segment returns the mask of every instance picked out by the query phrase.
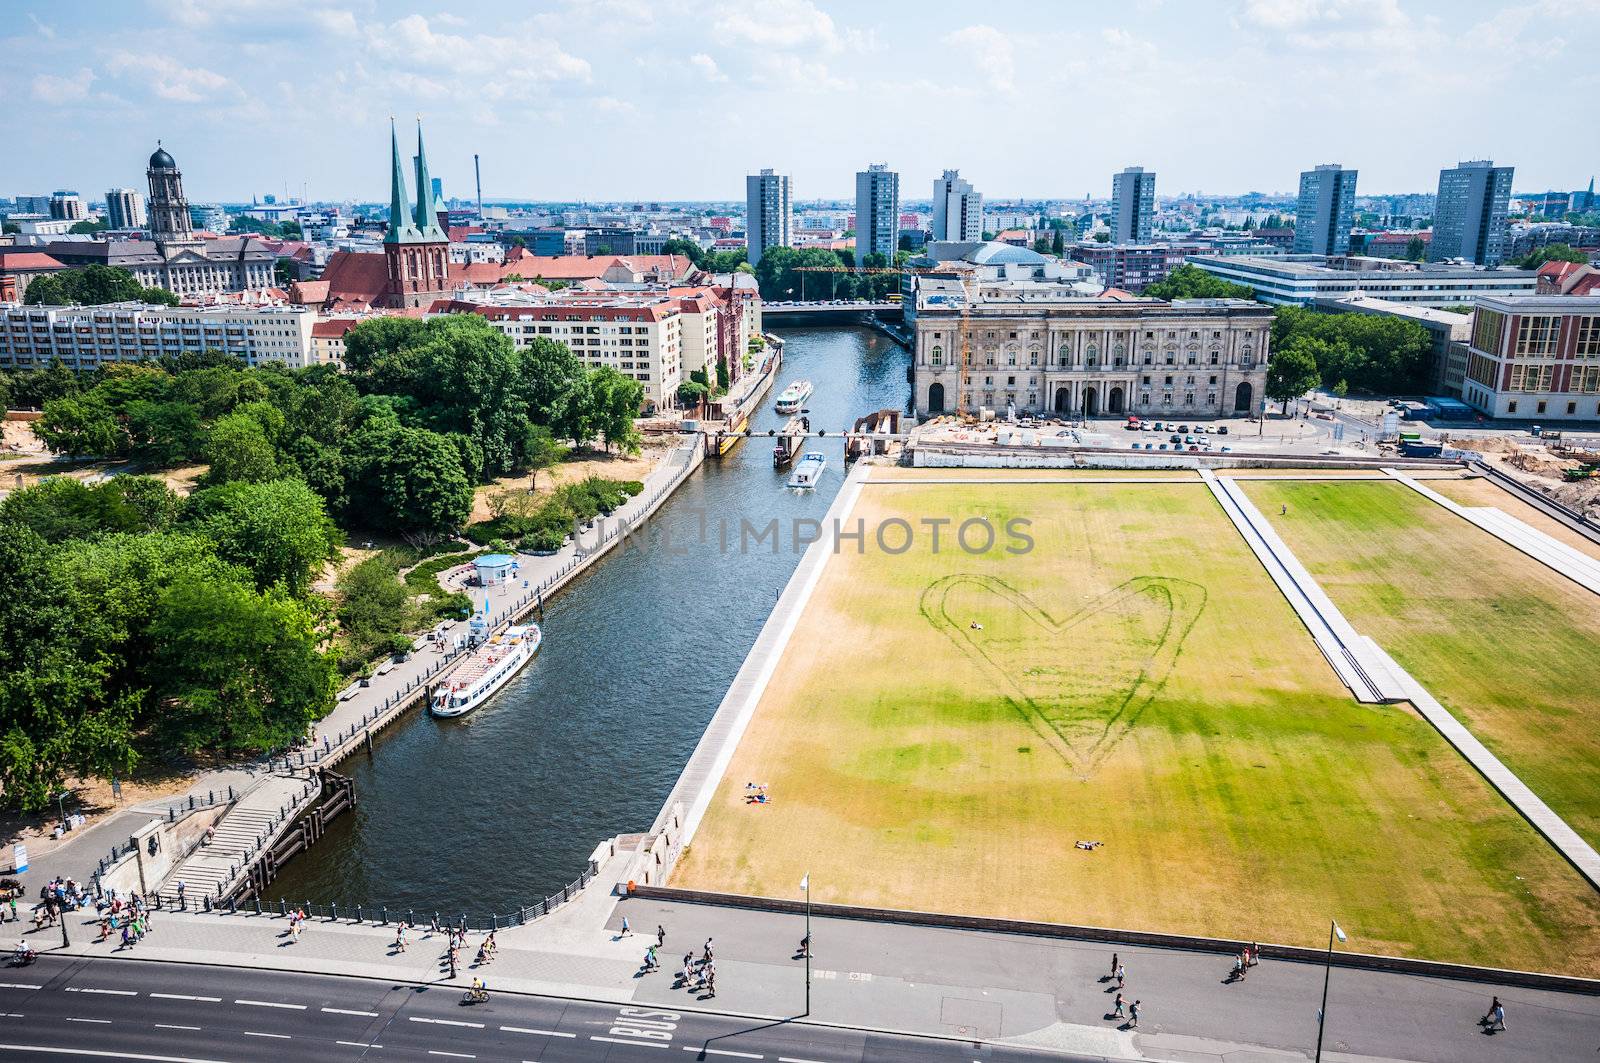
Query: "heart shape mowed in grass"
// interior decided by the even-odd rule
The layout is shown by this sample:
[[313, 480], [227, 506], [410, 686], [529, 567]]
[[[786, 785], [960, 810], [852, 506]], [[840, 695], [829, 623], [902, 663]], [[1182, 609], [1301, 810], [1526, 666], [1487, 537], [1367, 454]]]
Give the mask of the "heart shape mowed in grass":
[[1131, 727], [1168, 679], [1185, 640], [1206, 604], [1205, 587], [1181, 579], [1139, 576], [1103, 594], [1064, 619], [1056, 619], [1026, 595], [994, 576], [959, 574], [941, 578], [925, 588], [920, 601], [920, 612], [967, 653], [1029, 724], [1079, 775], [1087, 778]]

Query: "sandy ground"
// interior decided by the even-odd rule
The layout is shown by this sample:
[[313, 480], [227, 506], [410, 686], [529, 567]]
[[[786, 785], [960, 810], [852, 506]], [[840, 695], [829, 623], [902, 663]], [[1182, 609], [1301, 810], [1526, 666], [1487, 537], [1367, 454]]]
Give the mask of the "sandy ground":
[[[622, 481], [634, 480], [641, 481], [659, 464], [678, 441], [677, 436], [647, 436], [643, 438], [641, 451], [637, 456], [609, 455], [602, 452], [577, 455], [553, 469], [541, 471], [534, 477], [536, 497], [547, 495], [559, 484], [580, 480], [592, 475]], [[502, 478], [477, 488], [471, 518], [473, 522], [491, 519], [490, 496], [503, 491], [527, 491], [531, 479], [526, 475]]]

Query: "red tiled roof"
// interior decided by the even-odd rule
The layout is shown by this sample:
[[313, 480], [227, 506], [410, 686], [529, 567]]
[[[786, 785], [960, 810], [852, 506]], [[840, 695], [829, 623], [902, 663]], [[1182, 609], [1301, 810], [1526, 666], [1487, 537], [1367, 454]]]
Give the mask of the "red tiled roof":
[[321, 279], [327, 287], [326, 301], [347, 305], [372, 305], [381, 303], [388, 290], [388, 267], [386, 256], [381, 253], [336, 251], [330, 256]]
[[329, 299], [329, 282], [325, 280], [315, 280], [313, 281], [299, 281], [291, 284], [288, 299], [292, 302], [304, 305], [321, 305]]
[[1566, 294], [1572, 296], [1600, 295], [1600, 272], [1590, 274], [1579, 279]]
[[1539, 277], [1555, 281], [1559, 281], [1563, 279], [1569, 274], [1581, 268], [1585, 264], [1563, 261], [1556, 261], [1552, 260], [1544, 263], [1538, 268], [1537, 273]]
[[342, 337], [359, 323], [360, 319], [352, 317], [341, 317], [315, 322], [312, 327], [312, 336], [323, 338], [337, 338]]
[[64, 264], [50, 255], [40, 252], [8, 252], [0, 251], [0, 272], [28, 272], [65, 269]]

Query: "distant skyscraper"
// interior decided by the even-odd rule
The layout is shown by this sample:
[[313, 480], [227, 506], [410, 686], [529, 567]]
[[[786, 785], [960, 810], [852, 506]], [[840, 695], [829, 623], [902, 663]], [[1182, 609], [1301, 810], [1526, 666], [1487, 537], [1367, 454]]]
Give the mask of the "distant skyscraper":
[[1118, 244], [1145, 242], [1151, 239], [1155, 206], [1155, 172], [1146, 173], [1142, 167], [1129, 167], [1114, 176], [1111, 221], [1111, 242]]
[[857, 265], [862, 265], [869, 254], [883, 254], [891, 263], [898, 248], [899, 210], [899, 174], [887, 170], [886, 164], [870, 164], [867, 170], [858, 172], [856, 178], [855, 256]]
[[1580, 213], [1585, 213], [1593, 210], [1596, 205], [1596, 198], [1594, 186], [1594, 178], [1591, 177], [1586, 190], [1572, 193], [1572, 209]]
[[1505, 226], [1514, 170], [1511, 166], [1496, 167], [1491, 160], [1462, 161], [1456, 168], [1441, 170], [1436, 203], [1433, 230], [1427, 254], [1428, 261], [1462, 258], [1480, 265], [1493, 266], [1502, 263]]
[[787, 247], [792, 245], [792, 193], [790, 177], [776, 174], [770, 167], [755, 175], [747, 175], [747, 203], [746, 226], [748, 254], [747, 259], [753, 265], [759, 262], [766, 250], [775, 247]]
[[935, 241], [978, 241], [982, 239], [983, 223], [982, 194], [974, 191], [970, 182], [959, 178], [959, 170], [946, 170], [940, 179], [935, 181], [932, 202], [932, 236]]
[[84, 204], [76, 191], [64, 190], [59, 190], [50, 197], [50, 214], [52, 218], [63, 220], [83, 220], [85, 216]]
[[1313, 170], [1301, 172], [1293, 249], [1296, 254], [1342, 255], [1348, 252], [1354, 209], [1358, 171], [1344, 169], [1337, 163], [1317, 165]]
[[115, 230], [140, 229], [146, 225], [146, 216], [144, 199], [141, 193], [131, 188], [109, 189], [106, 194], [107, 210], [107, 222], [110, 228]]

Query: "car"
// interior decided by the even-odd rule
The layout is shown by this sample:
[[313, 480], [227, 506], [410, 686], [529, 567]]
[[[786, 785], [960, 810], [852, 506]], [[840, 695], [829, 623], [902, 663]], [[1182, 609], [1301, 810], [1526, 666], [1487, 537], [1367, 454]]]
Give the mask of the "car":
[[1168, 444], [1163, 443], [1158, 446], [1158, 450], [1164, 451], [1168, 450]]
[[1222, 453], [1230, 453], [1233, 449], [1229, 446], [1224, 445], [1220, 448]]
[[1187, 434], [1190, 430], [1190, 426], [1186, 424], [1180, 424], [1177, 429], [1178, 432]]
[[1187, 447], [1187, 451], [1193, 452], [1197, 452], [1200, 448], [1196, 445], [1192, 444]]
[[1196, 425], [1193, 431], [1197, 434], [1204, 434], [1209, 433], [1210, 429], [1202, 425]]
[[1185, 436], [1183, 440], [1186, 444], [1194, 444], [1198, 441], [1196, 436], [1191, 434]]
[[1123, 426], [1126, 431], [1136, 432], [1139, 431], [1141, 426], [1138, 423], [1130, 421]]
[[1174, 433], [1169, 436], [1169, 442], [1174, 443], [1178, 443], [1182, 442], [1182, 436], [1176, 433]]
[[1229, 434], [1229, 430], [1226, 425], [1222, 425], [1216, 427], [1216, 432], [1221, 435], [1225, 435]]
[[1154, 427], [1151, 423], [1147, 422], [1139, 424], [1139, 431], [1153, 431]]

